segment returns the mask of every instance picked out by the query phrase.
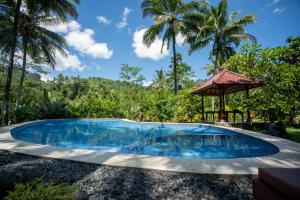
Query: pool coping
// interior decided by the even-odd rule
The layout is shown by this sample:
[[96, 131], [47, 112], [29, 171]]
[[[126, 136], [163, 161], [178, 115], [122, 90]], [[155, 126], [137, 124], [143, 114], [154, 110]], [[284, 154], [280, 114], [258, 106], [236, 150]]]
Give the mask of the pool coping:
[[[287, 168], [300, 167], [300, 144], [289, 140], [242, 129], [201, 123], [190, 123], [194, 125], [204, 125], [227, 129], [264, 140], [278, 147], [280, 151], [274, 155], [261, 157], [239, 158], [215, 159], [188, 158], [174, 157], [153, 156], [149, 155], [129, 154], [110, 152], [90, 150], [64, 148], [46, 145], [36, 144], [20, 141], [15, 139], [11, 136], [10, 131], [13, 128], [27, 124], [45, 120], [37, 120], [13, 125], [0, 128], [0, 149], [30, 155], [51, 158], [77, 161], [91, 163], [101, 164], [113, 166], [128, 167], [162, 170], [180, 172], [211, 174], [257, 174], [257, 167], [283, 167]], [[135, 121], [124, 119], [120, 119], [126, 121], [135, 122]], [[177, 123], [163, 123], [166, 124], [179, 124]], [[181, 123], [187, 126], [189, 123]], [[148, 122], [136, 122], [139, 123], [150, 123]], [[153, 124], [158, 122], [149, 122]]]

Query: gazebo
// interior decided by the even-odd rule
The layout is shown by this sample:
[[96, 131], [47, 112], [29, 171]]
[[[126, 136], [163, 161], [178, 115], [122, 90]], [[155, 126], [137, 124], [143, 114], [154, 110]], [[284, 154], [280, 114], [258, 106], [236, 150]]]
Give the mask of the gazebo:
[[[189, 93], [193, 94], [197, 94], [202, 96], [202, 120], [204, 120], [204, 96], [220, 96], [220, 103], [219, 118], [220, 122], [225, 122], [225, 105], [224, 98], [225, 94], [236, 93], [234, 92], [245, 91], [248, 99], [249, 95], [249, 89], [261, 86], [265, 83], [263, 81], [255, 80], [249, 77], [224, 69], [203, 83], [198, 86]], [[247, 113], [247, 122], [251, 122], [250, 111], [248, 108]]]

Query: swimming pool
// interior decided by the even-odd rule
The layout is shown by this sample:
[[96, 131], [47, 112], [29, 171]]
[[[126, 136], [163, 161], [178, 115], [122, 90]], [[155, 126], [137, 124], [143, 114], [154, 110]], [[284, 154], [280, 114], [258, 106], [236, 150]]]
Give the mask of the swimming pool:
[[108, 152], [118, 152], [130, 154], [140, 154], [161, 156], [202, 158], [206, 159], [211, 158], [238, 158], [268, 156], [279, 152], [279, 149], [274, 145], [263, 140], [246, 135], [233, 131], [217, 127], [199, 124], [175, 124], [153, 123], [142, 123], [110, 119], [65, 119], [63, 120], [46, 120], [32, 123], [14, 128], [11, 131], [12, 138], [19, 140], [32, 143], [71, 148], [82, 149], [100, 150]]

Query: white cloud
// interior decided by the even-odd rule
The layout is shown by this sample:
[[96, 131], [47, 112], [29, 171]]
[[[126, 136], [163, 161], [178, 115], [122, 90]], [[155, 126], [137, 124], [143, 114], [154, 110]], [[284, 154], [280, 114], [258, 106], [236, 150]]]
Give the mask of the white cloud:
[[67, 34], [65, 36], [66, 41], [69, 46], [73, 47], [82, 54], [91, 56], [95, 58], [102, 58], [107, 59], [111, 58], [113, 52], [114, 51], [109, 49], [106, 43], [99, 43], [95, 41], [94, 36], [94, 30], [90, 29], [86, 29], [83, 31], [81, 31], [81, 25], [75, 21], [73, 20], [67, 23], [60, 23], [55, 25], [49, 26], [47, 26], [47, 30], [48, 29], [55, 32]]
[[75, 21], [73, 20], [69, 22], [68, 25], [69, 30], [72, 31], [79, 30], [81, 27], [81, 25]]
[[64, 33], [68, 32], [68, 29], [67, 24], [63, 23], [59, 23], [59, 24], [47, 26], [47, 29], [54, 32], [60, 33]]
[[122, 18], [120, 22], [116, 24], [117, 28], [121, 29], [122, 28], [126, 27], [128, 24], [127, 19], [129, 14], [132, 10], [126, 7], [125, 6], [123, 13]]
[[71, 54], [68, 50], [67, 52], [66, 50], [67, 56], [63, 56], [59, 51], [56, 51], [55, 54], [55, 62], [56, 60], [55, 69], [58, 71], [72, 70], [73, 71], [82, 71], [86, 68], [81, 62], [76, 55]]
[[138, 30], [133, 33], [133, 41], [132, 46], [136, 55], [141, 58], [149, 58], [153, 60], [159, 60], [165, 57], [169, 54], [169, 52], [165, 46], [163, 50], [161, 53], [162, 40], [158, 38], [156, 38], [150, 47], [147, 47], [143, 42], [143, 36], [147, 29], [145, 28]]
[[275, 8], [273, 11], [274, 14], [279, 14], [283, 13], [286, 9], [284, 8]]
[[102, 58], [107, 59], [111, 58], [112, 54], [113, 54], [113, 50], [109, 50], [107, 44], [105, 43], [97, 43], [93, 37], [95, 32], [91, 29], [86, 29], [83, 31], [77, 30], [69, 32], [65, 37], [67, 44], [73, 47], [78, 51], [83, 54], [89, 55], [95, 58]]
[[[59, 33], [63, 33], [65, 38], [68, 45], [72, 47], [76, 50], [83, 55], [88, 55], [96, 58], [110, 59], [114, 51], [109, 49], [106, 43], [98, 43], [94, 38], [95, 31], [91, 29], [86, 29], [81, 32], [81, 25], [73, 20], [67, 23], [61, 23], [51, 26], [47, 26], [47, 29]], [[68, 50], [67, 52], [66, 50], [67, 56], [63, 56], [59, 51], [55, 51], [55, 59], [56, 63], [55, 68], [58, 71], [72, 70], [73, 71], [82, 71], [88, 67], [82, 64], [79, 58], [75, 54], [71, 54]]]
[[280, 2], [282, 0], [273, 0], [272, 3], [272, 4], [276, 4]]
[[98, 16], [96, 17], [99, 23], [102, 24], [107, 25], [111, 23], [111, 20], [109, 20], [104, 16]]
[[79, 30], [81, 27], [81, 25], [75, 21], [73, 20], [67, 23], [60, 22], [60, 23], [53, 25], [47, 26], [47, 29], [54, 32], [61, 33], [66, 33], [70, 31], [72, 31]]
[[143, 81], [142, 85], [145, 87], [147, 87], [151, 85], [152, 83], [153, 85], [153, 81]]
[[53, 77], [48, 74], [46, 74], [42, 73], [41, 75], [40, 73], [40, 80], [44, 82], [52, 81], [53, 79]]
[[266, 7], [271, 7], [279, 3], [280, 2], [282, 1], [280, 0], [274, 0], [266, 5], [268, 6]]
[[179, 33], [176, 37], [176, 43], [181, 46], [184, 44], [186, 37], [181, 33]]

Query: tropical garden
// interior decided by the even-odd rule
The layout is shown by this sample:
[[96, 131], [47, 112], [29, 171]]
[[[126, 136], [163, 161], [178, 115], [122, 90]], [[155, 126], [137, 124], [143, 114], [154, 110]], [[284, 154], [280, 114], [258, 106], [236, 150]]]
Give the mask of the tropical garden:
[[[238, 16], [238, 12], [228, 13], [228, 0], [221, 0], [218, 5], [214, 6], [204, 1], [194, 1], [186, 2], [178, 0], [143, 0], [141, 6], [143, 17], [153, 19], [153, 23], [144, 34], [144, 43], [150, 47], [156, 37], [161, 37], [163, 41], [162, 48], [172, 48], [172, 56], [168, 70], [157, 70], [153, 76], [152, 84], [148, 86], [143, 86], [144, 76], [141, 72], [142, 66], [132, 66], [128, 62], [120, 66], [120, 79], [116, 81], [98, 77], [83, 78], [79, 77], [71, 77], [60, 74], [51, 81], [45, 82], [40, 80], [41, 74], [47, 73], [44, 66], [51, 66], [55, 70], [55, 51], [59, 51], [64, 54], [67, 47], [65, 39], [60, 35], [47, 29], [47, 26], [78, 17], [76, 6], [79, 0], [55, 0], [51, 1], [43, 0], [38, 1], [28, 0], [0, 0], [0, 41], [1, 45], [0, 72], [0, 80], [1, 90], [0, 97], [2, 125], [38, 119], [53, 118], [124, 118], [143, 121], [199, 122], [201, 118], [201, 100], [199, 96], [190, 94], [191, 89], [203, 81], [195, 77], [192, 66], [188, 65], [177, 50], [176, 35], [181, 34], [185, 36], [185, 42], [189, 47], [189, 55], [207, 46], [211, 47], [209, 59], [211, 63], [205, 67], [209, 76], [215, 74], [225, 68], [261, 80], [267, 83], [262, 87], [251, 90], [250, 99], [246, 99], [245, 94], [242, 92], [226, 96], [226, 108], [246, 111], [249, 107], [254, 121], [271, 122], [282, 121], [285, 125], [297, 127], [300, 122], [300, 37], [293, 37], [287, 38], [286, 45], [272, 48], [265, 48], [256, 42], [256, 37], [246, 32], [247, 25], [254, 23], [257, 18], [253, 15]], [[204, 103], [205, 109], [209, 110], [218, 108], [218, 99], [207, 97]]]
[[[45, 82], [41, 80], [41, 76], [48, 73], [46, 66], [51, 66], [55, 71], [55, 52], [58, 51], [66, 55], [67, 44], [64, 38], [46, 27], [78, 17], [76, 6], [81, 2], [77, 0], [0, 0], [0, 94], [1, 126], [40, 119], [75, 118], [123, 118], [140, 121], [181, 122], [199, 122], [201, 118], [201, 97], [189, 94], [193, 88], [204, 81], [197, 79], [193, 71], [193, 66], [189, 66], [178, 51], [176, 37], [180, 34], [184, 36], [185, 42], [189, 47], [189, 54], [200, 51], [205, 47], [210, 47], [209, 59], [211, 64], [202, 67], [207, 69], [208, 77], [213, 75], [224, 69], [240, 73], [265, 82], [264, 86], [250, 90], [250, 99], [242, 92], [226, 95], [226, 110], [238, 109], [244, 112], [250, 109], [253, 122], [270, 123], [279, 123], [287, 127], [290, 139], [300, 142], [300, 36], [286, 38], [286, 44], [282, 46], [267, 48], [257, 43], [257, 38], [246, 31], [246, 27], [256, 21], [256, 16], [251, 14], [242, 16], [237, 12], [228, 13], [228, 0], [222, 0], [216, 5], [211, 5], [206, 1], [160, 0], [142, 0], [141, 8], [144, 18], [152, 19], [152, 25], [148, 28], [143, 37], [144, 44], [150, 46], [158, 36], [163, 40], [162, 48], [171, 49], [172, 55], [167, 70], [160, 69], [154, 73], [152, 83], [148, 86], [143, 85], [145, 78], [141, 71], [143, 66], [133, 66], [129, 63], [120, 64], [119, 80], [112, 80], [100, 77], [83, 78], [78, 76], [65, 76], [60, 74], [52, 80]], [[72, 188], [36, 183], [32, 186], [20, 184], [15, 186], [16, 191], [11, 193], [5, 199], [43, 199], [65, 196], [64, 199], [71, 199]], [[206, 97], [204, 104], [205, 110], [213, 110], [219, 108], [219, 98]]]
[[[176, 51], [176, 37], [179, 33], [186, 37], [186, 43], [190, 46], [189, 53], [199, 51], [207, 45], [211, 45], [210, 58], [211, 64], [206, 67], [208, 75], [212, 75], [223, 69], [228, 69], [266, 82], [265, 86], [251, 91], [251, 97], [248, 101], [243, 93], [238, 93], [227, 97], [227, 105], [229, 109], [235, 108], [245, 111], [247, 107], [251, 108], [254, 119], [273, 122], [279, 120], [290, 125], [299, 125], [299, 83], [300, 37], [287, 38], [287, 45], [273, 48], [264, 48], [256, 42], [256, 37], [244, 31], [247, 25], [255, 22], [256, 18], [253, 14], [237, 17], [238, 12], [228, 13], [228, 0], [223, 0], [216, 7], [204, 2], [193, 1], [186, 3], [181, 1], [151, 0], [144, 0], [141, 5], [144, 17], [153, 18], [153, 23], [144, 34], [144, 41], [145, 45], [151, 45], [157, 36], [162, 37], [163, 47], [172, 48], [173, 55], [170, 61], [170, 65], [168, 71], [158, 70], [153, 75], [153, 83], [149, 86], [143, 86], [144, 77], [141, 73], [141, 66], [132, 66], [126, 63], [120, 66], [120, 80], [115, 81], [97, 77], [84, 78], [59, 75], [52, 81], [44, 82], [40, 81], [40, 75], [46, 73], [43, 66], [48, 65], [55, 69], [55, 51], [65, 52], [67, 45], [63, 37], [47, 29], [46, 26], [77, 17], [76, 5], [80, 1], [57, 1], [1, 0], [0, 6], [1, 77], [1, 116], [3, 124], [14, 123], [36, 119], [72, 117], [77, 118], [91, 117], [126, 118], [141, 121], [154, 121], [195, 122], [199, 121], [201, 104], [200, 98], [189, 94], [190, 90], [204, 80], [197, 80], [191, 66], [187, 65], [180, 53]], [[209, 99], [204, 102], [206, 110], [217, 106], [219, 100]]]

